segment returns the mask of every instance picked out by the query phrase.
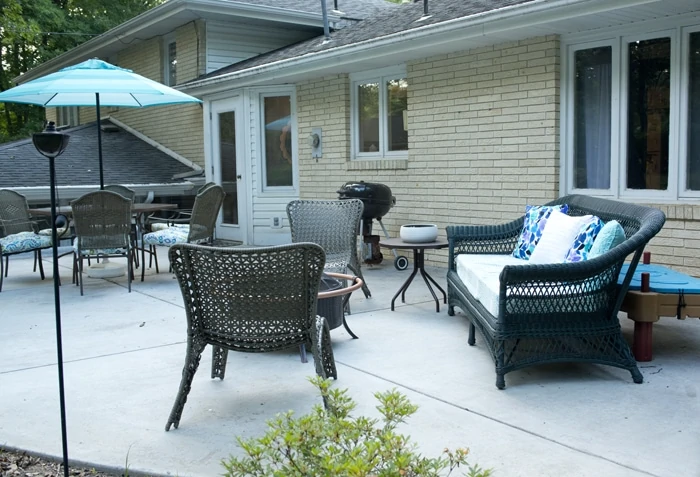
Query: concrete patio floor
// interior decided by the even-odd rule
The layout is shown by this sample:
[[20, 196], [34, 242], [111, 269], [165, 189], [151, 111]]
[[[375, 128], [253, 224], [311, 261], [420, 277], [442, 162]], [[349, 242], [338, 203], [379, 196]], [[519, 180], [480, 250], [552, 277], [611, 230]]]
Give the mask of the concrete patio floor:
[[[645, 380], [641, 385], [634, 384], [628, 371], [604, 366], [581, 364], [546, 365], [508, 373], [505, 391], [496, 389], [493, 361], [477, 335], [477, 347], [467, 346], [468, 322], [461, 312], [449, 318], [442, 303], [438, 314], [423, 281], [415, 281], [408, 290], [407, 303], [390, 312], [391, 297], [410, 272], [393, 269], [391, 256], [380, 265], [363, 269], [373, 297], [353, 294], [348, 322], [360, 339], [352, 340], [342, 327], [331, 332], [338, 373], [337, 387], [347, 388], [358, 404], [356, 413], [377, 416], [374, 392], [397, 388], [420, 407], [401, 430], [413, 438], [424, 455], [436, 456], [446, 447], [470, 447], [470, 461], [494, 470], [496, 476], [700, 476], [700, 320], [665, 318], [654, 326], [654, 361], [639, 364]], [[163, 431], [177, 391], [185, 355], [185, 315], [177, 282], [167, 270], [166, 250], [160, 249], [161, 274], [149, 270], [145, 282], [134, 281], [131, 294], [127, 293], [125, 277], [106, 280], [86, 278], [84, 297], [71, 282], [70, 258], [61, 259], [61, 301], [69, 457], [102, 469], [124, 469], [127, 458], [130, 474], [210, 476], [222, 474], [221, 458], [240, 453], [234, 436], [251, 437], [263, 434], [268, 418], [290, 409], [301, 415], [321, 401], [306, 378], [314, 373], [312, 361], [302, 365], [297, 350], [266, 354], [230, 353], [225, 381], [209, 379], [210, 351], [205, 351], [178, 429]], [[50, 259], [45, 261], [47, 280], [32, 272], [32, 257], [12, 257], [0, 300], [0, 446], [61, 457], [53, 290]], [[625, 337], [631, 342], [632, 322], [621, 315]], [[431, 274], [444, 286], [445, 269], [430, 269]]]

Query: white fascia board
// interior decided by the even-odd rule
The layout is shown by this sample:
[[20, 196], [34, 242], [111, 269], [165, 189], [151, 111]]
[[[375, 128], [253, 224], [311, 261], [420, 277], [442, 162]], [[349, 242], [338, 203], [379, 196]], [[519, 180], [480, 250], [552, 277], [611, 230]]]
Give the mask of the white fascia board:
[[[123, 184], [136, 192], [137, 196], [146, 196], [152, 190], [155, 196], [178, 196], [192, 191], [200, 185], [187, 181], [180, 183], [170, 184], [153, 183], [155, 184]], [[8, 188], [25, 196], [29, 203], [45, 202], [49, 202], [50, 198], [50, 190], [49, 186], [39, 186], [35, 187], [16, 187]], [[73, 200], [87, 193], [99, 190], [99, 184], [94, 185], [74, 186], [57, 186], [57, 195], [60, 200]]]
[[285, 76], [299, 75], [323, 70], [336, 63], [348, 63], [382, 57], [391, 58], [403, 53], [417, 52], [415, 58], [420, 58], [420, 50], [477, 37], [484, 37], [501, 32], [547, 24], [551, 24], [584, 15], [589, 15], [663, 1], [659, 0], [541, 0], [531, 3], [513, 6], [403, 31], [377, 38], [318, 52], [314, 52], [292, 58], [254, 67], [220, 76], [196, 81], [183, 85], [183, 90], [201, 95], [217, 92], [223, 87], [240, 87], [254, 85], [267, 80], [283, 80]]
[[[123, 44], [125, 38], [133, 35], [144, 34], [144, 38], [152, 37], [151, 29], [155, 25], [181, 13], [190, 14], [180, 23], [183, 25], [204, 15], [241, 18], [249, 18], [308, 26], [323, 27], [323, 21], [321, 11], [317, 14], [288, 10], [277, 7], [267, 7], [226, 0], [169, 0], [99, 35], [13, 79], [13, 82], [19, 84], [24, 83], [87, 59], [99, 56], [100, 51], [113, 44]], [[341, 17], [329, 15], [329, 22], [339, 21]]]

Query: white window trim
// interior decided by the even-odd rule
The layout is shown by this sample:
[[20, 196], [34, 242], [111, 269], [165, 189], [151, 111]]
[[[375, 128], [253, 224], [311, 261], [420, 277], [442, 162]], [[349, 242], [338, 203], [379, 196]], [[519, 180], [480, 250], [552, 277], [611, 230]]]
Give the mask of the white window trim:
[[170, 72], [169, 49], [169, 44], [175, 43], [177, 52], [177, 44], [175, 35], [176, 34], [172, 33], [163, 37], [163, 56], [162, 60], [163, 74], [163, 83], [167, 86], [176, 86], [173, 84], [169, 84]]
[[[260, 173], [259, 179], [260, 183], [259, 191], [261, 196], [273, 197], [278, 195], [285, 196], [292, 194], [298, 194], [299, 187], [298, 180], [299, 175], [298, 166], [298, 135], [296, 111], [296, 93], [294, 88], [275, 88], [277, 89], [258, 92], [258, 130], [259, 158], [258, 165]], [[290, 108], [292, 140], [292, 176], [293, 182], [292, 186], [266, 186], [267, 175], [266, 166], [266, 152], [264, 146], [265, 142], [264, 105], [264, 99], [267, 97], [278, 97], [281, 96], [290, 96]]]
[[681, 48], [680, 59], [682, 71], [688, 73], [680, 76], [680, 112], [679, 125], [682, 125], [682, 130], [678, 136], [679, 137], [678, 152], [680, 160], [678, 166], [679, 170], [677, 186], [680, 198], [685, 198], [700, 199], [700, 190], [692, 191], [687, 189], [687, 183], [689, 127], [689, 64], [690, 34], [700, 32], [700, 24], [692, 27], [688, 27], [681, 29]]
[[620, 124], [619, 109], [619, 86], [620, 82], [619, 67], [620, 55], [614, 39], [609, 39], [592, 42], [575, 44], [563, 49], [565, 51], [561, 69], [566, 72], [568, 79], [574, 78], [575, 68], [574, 54], [578, 51], [594, 48], [610, 46], [612, 50], [611, 63], [611, 154], [610, 189], [600, 189], [578, 188], [574, 187], [574, 123], [574, 97], [575, 93], [572, 81], [567, 81], [562, 89], [561, 116], [565, 121], [564, 129], [561, 135], [561, 149], [564, 153], [565, 160], [561, 169], [562, 182], [571, 193], [601, 196], [616, 196], [618, 192], [618, 168], [613, 167], [614, 161], [619, 145], [620, 132], [616, 130], [616, 126]]
[[[385, 119], [387, 115], [387, 93], [384, 84], [388, 79], [407, 78], [407, 71], [405, 65], [401, 65], [382, 69], [350, 74], [351, 132], [351, 156], [353, 160], [407, 159], [409, 151], [387, 151], [388, 124]], [[365, 83], [373, 80], [379, 84], [379, 116], [380, 120], [379, 139], [380, 146], [378, 152], [359, 152], [359, 123], [357, 89], [358, 84]]]
[[[626, 29], [619, 32], [609, 31], [588, 36], [574, 35], [562, 39], [561, 58], [562, 63], [561, 112], [562, 123], [560, 146], [562, 157], [560, 172], [561, 192], [606, 196], [640, 202], [676, 203], [690, 199], [700, 199], [700, 191], [689, 191], [686, 187], [688, 124], [688, 58], [690, 33], [700, 32], [700, 24], [687, 18], [675, 23], [663, 22], [663, 28], [654, 28], [647, 31]], [[627, 44], [632, 41], [671, 37], [671, 60], [669, 136], [669, 164], [668, 191], [625, 189], [627, 156], [627, 121], [625, 113], [627, 105], [626, 85], [628, 78]], [[612, 46], [612, 106], [611, 155], [612, 159], [611, 186], [609, 190], [574, 188], [573, 175], [573, 127], [573, 74], [574, 68], [573, 53], [579, 50], [607, 45]]]
[[[668, 37], [671, 42], [670, 64], [671, 74], [669, 89], [670, 99], [669, 134], [668, 155], [669, 159], [668, 170], [668, 190], [662, 190], [646, 189], [642, 190], [628, 189], [623, 186], [627, 183], [627, 120], [620, 116], [620, 147], [618, 151], [619, 179], [619, 197], [637, 200], [665, 201], [674, 200], [678, 197], [677, 188], [678, 161], [673, 159], [678, 157], [677, 152], [677, 119], [679, 103], [677, 81], [680, 73], [678, 51], [678, 38], [677, 30], [665, 30], [622, 37], [620, 47], [621, 86], [626, 85], [629, 77], [628, 64], [628, 46], [630, 42], [649, 40]], [[619, 93], [620, 99], [620, 111], [628, 111], [628, 96], [625, 89], [621, 88]]]

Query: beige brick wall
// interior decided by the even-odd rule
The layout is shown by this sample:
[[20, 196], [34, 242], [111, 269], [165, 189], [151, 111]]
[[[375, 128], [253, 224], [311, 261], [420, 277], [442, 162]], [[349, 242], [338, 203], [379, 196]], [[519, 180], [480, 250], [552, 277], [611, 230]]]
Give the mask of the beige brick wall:
[[667, 220], [662, 230], [650, 243], [645, 250], [651, 252], [651, 263], [667, 265], [677, 270], [692, 276], [700, 276], [700, 205], [683, 205], [649, 204], [660, 209], [666, 214]]
[[[298, 84], [297, 94], [300, 141], [300, 190], [302, 198], [337, 198], [336, 189], [349, 179], [383, 183], [391, 187], [397, 203], [384, 220], [390, 235], [397, 236], [400, 224], [416, 222], [437, 223], [442, 238], [447, 224], [501, 223], [522, 214], [525, 204], [544, 202], [558, 196], [559, 154], [559, 43], [557, 37], [541, 37], [429, 58], [407, 64], [409, 86], [408, 99], [409, 161], [350, 162], [349, 79], [343, 76], [334, 76]], [[315, 162], [305, 141], [313, 127], [323, 127], [323, 158]], [[445, 267], [446, 251], [437, 251], [426, 255], [431, 265]], [[374, 233], [382, 234], [376, 225]]]

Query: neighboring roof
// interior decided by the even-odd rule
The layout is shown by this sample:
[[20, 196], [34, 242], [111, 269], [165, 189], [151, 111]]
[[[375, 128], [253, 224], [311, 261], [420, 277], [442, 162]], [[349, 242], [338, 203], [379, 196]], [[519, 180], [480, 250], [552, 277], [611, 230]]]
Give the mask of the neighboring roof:
[[[104, 184], [156, 184], [179, 183], [183, 181], [173, 179], [173, 175], [194, 171], [189, 167], [123, 129], [118, 129], [117, 133], [102, 131]], [[88, 124], [62, 131], [70, 135], [69, 144], [64, 153], [55, 159], [56, 179], [57, 186], [81, 186], [92, 185], [99, 186], [99, 168], [96, 123]], [[49, 187], [49, 168], [48, 159], [38, 153], [30, 138], [0, 145], [0, 188]], [[103, 124], [113, 124], [106, 119]]]
[[[428, 3], [429, 11], [428, 16], [423, 17], [424, 5], [423, 1], [398, 5], [398, 8], [381, 12], [354, 25], [334, 32], [329, 43], [322, 37], [317, 37], [236, 63], [203, 76], [196, 81], [247, 69], [258, 66], [322, 51], [329, 50], [370, 40], [459, 18], [471, 16], [523, 4], [539, 2], [539, 0], [433, 0]], [[254, 1], [275, 1], [273, 0], [250, 0]]]
[[[163, 35], [185, 24], [202, 19], [219, 22], [231, 22], [236, 21], [263, 26], [280, 26], [314, 32], [323, 32], [321, 0], [169, 0], [44, 63], [14, 79], [19, 84], [55, 71], [61, 68], [95, 57], [107, 58], [125, 48], [159, 35]], [[326, 0], [329, 20], [336, 27], [353, 23], [353, 20], [361, 19], [399, 6], [384, 0], [338, 0], [339, 12], [333, 10], [333, 0]]]

